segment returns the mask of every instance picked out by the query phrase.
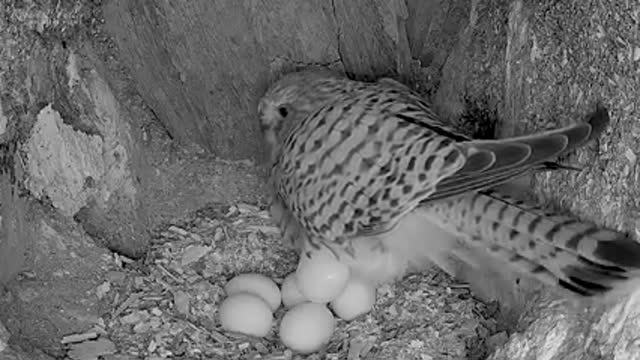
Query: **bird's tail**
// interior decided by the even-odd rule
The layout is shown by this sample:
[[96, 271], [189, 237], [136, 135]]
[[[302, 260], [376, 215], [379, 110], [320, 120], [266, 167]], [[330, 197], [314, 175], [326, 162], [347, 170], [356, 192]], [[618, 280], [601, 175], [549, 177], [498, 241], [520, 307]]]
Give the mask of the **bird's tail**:
[[[466, 246], [482, 251], [484, 258], [495, 262], [492, 266], [500, 263], [504, 270], [530, 276], [566, 294], [584, 298], [616, 297], [625, 295], [640, 287], [640, 243], [620, 232], [598, 226], [593, 223], [567, 216], [544, 212], [541, 208], [494, 192], [486, 192], [467, 195], [421, 207], [418, 212], [434, 225], [462, 240]], [[445, 250], [455, 253], [457, 248], [445, 244], [440, 248], [432, 249], [433, 262], [442, 262], [439, 258]], [[474, 256], [463, 256], [458, 257], [474, 266], [484, 266], [475, 263]]]

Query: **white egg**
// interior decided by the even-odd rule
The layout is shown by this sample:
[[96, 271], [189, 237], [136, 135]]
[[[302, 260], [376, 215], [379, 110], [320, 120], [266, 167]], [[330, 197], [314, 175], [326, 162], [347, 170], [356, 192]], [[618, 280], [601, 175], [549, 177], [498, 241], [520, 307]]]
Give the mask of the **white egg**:
[[326, 248], [311, 251], [309, 258], [305, 252], [300, 256], [300, 260], [296, 272], [296, 281], [297, 287], [303, 296], [312, 302], [323, 303], [328, 303], [342, 293], [347, 283], [350, 273], [350, 268], [346, 265], [338, 261], [334, 254]]
[[219, 319], [223, 329], [230, 331], [258, 337], [263, 337], [267, 335], [271, 328], [273, 320], [273, 315], [269, 305], [260, 297], [254, 294], [248, 293], [236, 293], [223, 301], [219, 309]]
[[285, 314], [281, 322], [279, 333], [282, 343], [290, 349], [302, 354], [308, 354], [317, 351], [323, 346], [328, 343], [332, 336], [335, 328], [335, 320], [332, 314], [324, 304], [306, 302], [295, 306]]
[[303, 302], [308, 301], [298, 288], [296, 282], [296, 273], [294, 272], [285, 277], [281, 286], [282, 303], [286, 308], [290, 308]]
[[262, 298], [269, 304], [272, 312], [276, 311], [280, 305], [281, 299], [281, 291], [273, 280], [261, 274], [253, 273], [247, 273], [245, 274], [241, 274], [231, 279], [225, 286], [225, 291], [228, 297], [229, 296], [242, 292], [254, 294]]
[[376, 297], [376, 290], [374, 286], [367, 282], [356, 277], [352, 277], [348, 282], [343, 292], [330, 303], [331, 307], [337, 316], [344, 320], [350, 321], [370, 311], [375, 303]]

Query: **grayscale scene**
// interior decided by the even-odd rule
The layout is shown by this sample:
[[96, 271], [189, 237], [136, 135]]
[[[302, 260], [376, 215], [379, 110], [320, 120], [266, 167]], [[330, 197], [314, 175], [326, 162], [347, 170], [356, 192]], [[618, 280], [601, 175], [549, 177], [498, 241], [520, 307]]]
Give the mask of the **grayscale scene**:
[[0, 360], [152, 360], [175, 359], [266, 360], [640, 360], [640, 4], [639, 0], [572, 1], [542, 0], [3, 0], [0, 6]]

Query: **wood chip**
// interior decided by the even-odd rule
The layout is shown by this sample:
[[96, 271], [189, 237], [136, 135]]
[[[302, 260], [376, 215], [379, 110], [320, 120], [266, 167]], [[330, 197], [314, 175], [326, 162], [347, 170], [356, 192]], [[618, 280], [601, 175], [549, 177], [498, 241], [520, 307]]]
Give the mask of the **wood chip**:
[[88, 340], [92, 340], [97, 338], [98, 334], [95, 332], [87, 332], [89, 333], [77, 334], [65, 336], [60, 340], [61, 344], [66, 344], [82, 342]]

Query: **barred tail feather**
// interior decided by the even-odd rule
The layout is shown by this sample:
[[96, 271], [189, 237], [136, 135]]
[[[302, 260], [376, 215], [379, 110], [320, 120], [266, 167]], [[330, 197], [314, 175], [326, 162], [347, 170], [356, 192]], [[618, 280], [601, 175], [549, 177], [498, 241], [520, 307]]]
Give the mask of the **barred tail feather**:
[[583, 298], [609, 298], [624, 295], [640, 287], [640, 243], [620, 232], [598, 226], [593, 223], [555, 214], [549, 214], [530, 204], [516, 201], [505, 196], [490, 192], [473, 194], [444, 202], [430, 205], [424, 208], [440, 227], [458, 235], [460, 239], [466, 240], [468, 246], [485, 251], [488, 257], [503, 263], [512, 271], [528, 275], [567, 294]]

